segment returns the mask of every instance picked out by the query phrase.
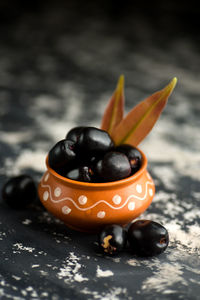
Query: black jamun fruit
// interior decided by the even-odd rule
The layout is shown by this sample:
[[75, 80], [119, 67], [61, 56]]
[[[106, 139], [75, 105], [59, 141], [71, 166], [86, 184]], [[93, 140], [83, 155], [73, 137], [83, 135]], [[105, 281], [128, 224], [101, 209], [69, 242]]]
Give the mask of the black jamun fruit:
[[113, 181], [120, 180], [127, 177], [131, 174], [131, 167], [128, 158], [122, 153], [112, 151], [107, 153], [106, 153], [102, 160], [100, 160], [97, 162], [95, 170], [100, 178], [107, 182]]
[[145, 257], [152, 256], [160, 254], [165, 251], [167, 247], [169, 242], [169, 238], [168, 233], [165, 227], [158, 223], [150, 220], [139, 220], [131, 224], [128, 230], [128, 239], [130, 246], [130, 247], [135, 254], [139, 256]]
[[112, 224], [114, 225], [109, 225], [104, 228], [99, 234], [98, 238], [99, 242], [99, 245], [100, 249], [104, 251], [104, 253], [106, 253], [112, 255], [119, 252], [123, 250], [126, 245], [127, 239], [127, 232], [119, 225]]
[[80, 126], [72, 128], [67, 134], [66, 137], [67, 140], [71, 140], [72, 141], [77, 142], [78, 139], [80, 134], [85, 127], [83, 126]]
[[139, 170], [141, 165], [142, 160], [142, 156], [138, 149], [128, 144], [124, 144], [117, 146], [115, 149], [115, 151], [125, 154], [128, 158], [131, 165], [132, 173], [133, 174]]
[[76, 158], [76, 154], [74, 150], [75, 146], [75, 144], [73, 141], [64, 139], [55, 144], [51, 150], [49, 152], [48, 160], [50, 167], [56, 170], [57, 169], [61, 169], [59, 168], [64, 167], [68, 164], [70, 164], [75, 161]]
[[30, 176], [26, 175], [22, 175], [14, 177], [13, 177], [8, 180], [4, 185], [2, 191], [2, 197], [3, 199], [10, 207], [18, 209], [19, 208], [23, 208], [27, 206], [33, 202], [36, 198], [37, 194], [37, 192], [35, 184], [33, 180]]
[[92, 182], [93, 180], [93, 172], [91, 168], [87, 166], [81, 166], [68, 171], [65, 175], [65, 177], [66, 177], [73, 180], [85, 182]]
[[76, 145], [76, 149], [80, 156], [86, 156], [95, 154], [100, 153], [104, 153], [110, 151], [114, 146], [114, 144], [111, 138], [107, 132], [94, 127], [85, 127], [81, 132], [78, 138]]

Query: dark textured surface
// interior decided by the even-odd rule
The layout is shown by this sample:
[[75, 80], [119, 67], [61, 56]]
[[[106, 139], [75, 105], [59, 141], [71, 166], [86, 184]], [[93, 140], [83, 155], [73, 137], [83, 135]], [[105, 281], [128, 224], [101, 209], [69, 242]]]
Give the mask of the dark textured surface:
[[71, 231], [45, 211], [38, 202], [28, 209], [14, 211], [9, 208], [0, 199], [0, 298], [5, 299], [135, 299], [199, 299], [200, 283], [199, 243], [200, 154], [199, 114], [200, 78], [199, 67], [200, 63], [199, 12], [193, 3], [182, 2], [181, 8], [178, 2], [155, 2], [133, 5], [131, 1], [104, 1], [98, 5], [91, 1], [83, 4], [76, 1], [27, 1], [12, 2], [4, 1], [0, 5], [1, 27], [0, 66], [0, 189], [8, 177], [18, 174], [29, 173], [38, 183], [45, 169], [45, 156], [54, 143], [63, 138], [71, 127], [78, 125], [86, 125], [99, 126], [104, 108], [115, 87], [119, 74], [124, 73], [126, 81], [125, 91], [127, 111], [145, 97], [167, 84], [172, 77], [177, 76], [179, 80], [178, 84], [168, 104], [157, 125], [141, 145], [149, 160], [149, 170], [156, 183], [156, 194], [152, 204], [142, 217], [148, 218], [161, 223], [169, 229], [170, 241], [168, 249], [161, 256], [150, 259], [138, 259], [128, 252], [115, 257], [104, 257], [99, 253], [96, 243], [96, 236]]

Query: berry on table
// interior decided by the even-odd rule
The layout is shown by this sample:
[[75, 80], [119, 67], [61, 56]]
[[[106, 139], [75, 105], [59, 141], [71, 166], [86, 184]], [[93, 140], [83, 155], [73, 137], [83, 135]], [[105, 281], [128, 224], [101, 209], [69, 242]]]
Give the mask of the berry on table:
[[98, 173], [99, 177], [108, 182], [113, 181], [119, 180], [128, 177], [131, 173], [131, 167], [128, 158], [122, 153], [112, 151], [107, 153], [106, 153], [102, 160], [99, 160], [99, 161], [96, 166], [96, 172]]
[[126, 244], [127, 240], [127, 235], [125, 230], [119, 225], [112, 224], [114, 225], [109, 225], [104, 228], [99, 234], [98, 239], [99, 237], [99, 247], [105, 252], [103, 253], [111, 254], [111, 255], [119, 252], [123, 250]]
[[30, 176], [26, 175], [21, 175], [19, 176], [13, 177], [8, 180], [4, 185], [2, 191], [2, 197], [5, 202], [10, 206], [14, 208], [21, 208], [25, 207], [31, 203], [36, 199], [37, 193], [36, 187], [34, 182], [32, 178]]
[[128, 240], [131, 248], [133, 252], [139, 256], [151, 256], [160, 254], [165, 251], [167, 247], [169, 242], [169, 238], [168, 233], [165, 227], [158, 223], [150, 220], [139, 220], [133, 223], [132, 223], [128, 230]]

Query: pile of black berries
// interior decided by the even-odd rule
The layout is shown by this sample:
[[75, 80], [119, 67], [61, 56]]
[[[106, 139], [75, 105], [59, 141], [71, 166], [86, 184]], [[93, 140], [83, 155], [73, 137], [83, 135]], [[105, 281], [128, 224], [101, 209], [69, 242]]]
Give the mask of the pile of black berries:
[[72, 180], [87, 182], [109, 182], [124, 179], [134, 174], [140, 169], [142, 161], [142, 155], [138, 150], [130, 145], [124, 144], [116, 147], [110, 136], [106, 131], [93, 127], [75, 127], [69, 131], [65, 138], [54, 145], [52, 149], [49, 152], [48, 158], [49, 166], [61, 175]]
[[113, 255], [118, 253], [127, 248], [134, 254], [141, 257], [149, 257], [160, 254], [165, 251], [168, 245], [169, 241], [169, 237], [167, 229], [162, 225], [156, 222], [149, 220], [137, 220], [129, 226], [128, 231], [127, 229], [115, 224], [106, 226], [99, 234], [98, 239], [100, 249], [106, 254]]

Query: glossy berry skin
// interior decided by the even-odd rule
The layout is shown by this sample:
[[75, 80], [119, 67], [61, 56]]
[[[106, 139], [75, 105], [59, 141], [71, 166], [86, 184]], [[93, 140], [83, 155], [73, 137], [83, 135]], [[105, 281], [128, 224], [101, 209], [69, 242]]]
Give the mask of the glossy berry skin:
[[13, 177], [8, 180], [3, 187], [2, 192], [2, 197], [3, 199], [10, 207], [18, 209], [20, 208], [24, 208], [35, 200], [37, 195], [37, 192], [35, 184], [33, 180], [30, 176], [26, 175], [22, 175], [14, 177]]
[[127, 240], [127, 234], [125, 230], [119, 225], [118, 225], [112, 224], [114, 225], [109, 225], [107, 226], [100, 232], [98, 237], [99, 241], [99, 245], [100, 249], [104, 251], [104, 253], [106, 253], [112, 255], [119, 252], [123, 250], [126, 244]]
[[111, 138], [107, 132], [94, 127], [85, 127], [81, 132], [78, 139], [76, 144], [76, 148], [79, 154], [79, 155], [86, 156], [99, 153], [104, 153], [111, 150], [114, 145], [114, 144]]
[[75, 144], [73, 141], [69, 140], [62, 140], [57, 143], [54, 146], [49, 152], [48, 160], [50, 167], [56, 170], [66, 166], [67, 164], [71, 164], [75, 160], [76, 156], [76, 154], [74, 150], [75, 146]]
[[77, 168], [76, 168], [69, 171], [65, 174], [65, 177], [69, 178], [69, 179], [78, 181], [87, 182], [92, 182], [93, 176], [93, 171], [87, 166], [82, 166]]
[[99, 161], [96, 166], [96, 171], [100, 178], [101, 178], [106, 182], [120, 180], [127, 177], [131, 174], [131, 167], [128, 158], [122, 153], [111, 151], [107, 153], [106, 153], [102, 160]]
[[79, 136], [82, 131], [85, 127], [83, 126], [77, 126], [79, 127], [75, 127], [70, 130], [67, 134], [66, 137], [67, 140], [71, 140], [72, 141], [77, 142]]
[[167, 247], [169, 242], [169, 238], [168, 233], [165, 227], [158, 223], [153, 221], [147, 220], [139, 220], [131, 224], [131, 225], [128, 230], [128, 240], [131, 248], [133, 252], [139, 256], [145, 257], [152, 256], [160, 254], [165, 251]]
[[126, 144], [122, 144], [122, 145], [116, 147], [115, 150], [126, 155], [128, 158], [131, 165], [132, 170], [132, 174], [133, 174], [139, 170], [141, 165], [142, 160], [142, 156], [140, 152], [134, 147], [130, 145]]

